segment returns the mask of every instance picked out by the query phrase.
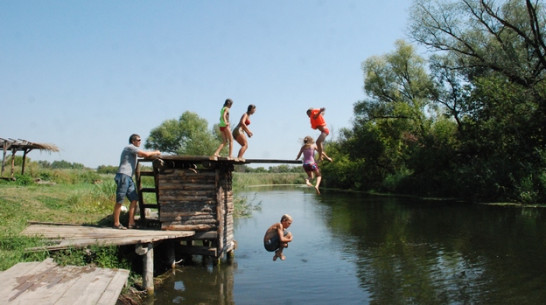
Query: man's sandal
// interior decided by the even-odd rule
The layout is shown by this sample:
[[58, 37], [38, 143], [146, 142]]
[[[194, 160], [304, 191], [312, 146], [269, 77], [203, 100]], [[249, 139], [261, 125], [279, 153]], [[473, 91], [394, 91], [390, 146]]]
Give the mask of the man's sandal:
[[114, 229], [125, 230], [127, 230], [127, 228], [121, 224], [117, 225], [118, 226], [114, 225], [113, 227]]

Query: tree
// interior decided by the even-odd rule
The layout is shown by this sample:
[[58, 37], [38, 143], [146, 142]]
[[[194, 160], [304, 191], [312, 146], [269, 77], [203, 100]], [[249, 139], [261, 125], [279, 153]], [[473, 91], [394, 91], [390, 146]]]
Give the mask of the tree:
[[444, 105], [459, 125], [460, 152], [456, 181], [466, 181], [467, 191], [490, 200], [546, 200], [546, 134], [543, 129], [546, 124], [546, 10], [542, 1], [519, 0], [495, 1], [475, 0], [445, 1], [417, 0], [412, 8], [411, 35], [418, 42], [437, 52], [432, 68], [437, 84], [436, 101]]
[[545, 23], [546, 10], [541, 1], [519, 0], [504, 1], [501, 6], [495, 6], [496, 1], [474, 0], [440, 1], [428, 0], [417, 0], [412, 9], [411, 35], [415, 40], [435, 50], [449, 52], [456, 57], [457, 68], [465, 70], [470, 77], [492, 72], [499, 73], [505, 76], [512, 82], [528, 87], [543, 81], [545, 77], [546, 62]]
[[146, 141], [145, 148], [150, 149], [157, 149], [166, 153], [171, 153], [179, 155], [210, 155], [218, 145], [217, 136], [213, 132], [208, 130], [208, 125], [207, 121], [201, 118], [197, 114], [187, 111], [182, 114], [178, 120], [172, 119], [165, 121], [159, 126], [153, 129]]
[[[409, 169], [408, 166], [426, 164], [410, 160], [419, 157], [418, 151], [429, 149], [432, 145], [430, 132], [434, 122], [431, 100], [435, 93], [434, 84], [426, 69], [426, 61], [416, 54], [412, 46], [403, 41], [397, 41], [395, 52], [367, 59], [362, 66], [364, 74], [364, 90], [369, 99], [355, 103], [354, 109], [355, 117], [353, 128], [342, 130], [338, 146], [330, 144], [330, 149], [336, 148], [336, 162], [323, 169], [330, 175], [338, 172], [336, 179], [331, 181], [343, 187], [357, 187], [366, 189], [381, 188], [384, 180], [394, 176], [406, 176], [416, 172], [421, 173], [423, 169], [416, 167]], [[434, 164], [432, 159], [427, 160]]]

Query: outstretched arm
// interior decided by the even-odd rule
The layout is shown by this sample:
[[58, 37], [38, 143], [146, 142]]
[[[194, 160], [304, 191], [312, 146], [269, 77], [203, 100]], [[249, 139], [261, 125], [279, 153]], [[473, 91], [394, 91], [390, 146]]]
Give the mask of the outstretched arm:
[[158, 156], [162, 153], [158, 150], [154, 151], [147, 151], [139, 150], [138, 153], [138, 157], [147, 158], [149, 158], [154, 156]]

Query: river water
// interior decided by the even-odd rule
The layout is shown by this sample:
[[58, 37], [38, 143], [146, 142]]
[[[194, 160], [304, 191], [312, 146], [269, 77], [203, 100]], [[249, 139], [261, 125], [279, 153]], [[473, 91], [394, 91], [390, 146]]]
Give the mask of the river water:
[[[238, 245], [233, 262], [215, 266], [203, 262], [181, 265], [155, 292], [149, 303], [154, 305], [173, 304], [415, 304], [546, 304], [546, 210], [541, 208], [529, 208], [506, 206], [478, 205], [441, 201], [407, 199], [323, 190], [322, 195], [316, 195], [312, 189], [296, 187], [255, 188], [235, 196], [244, 196], [256, 207], [251, 217], [235, 219], [235, 235]], [[295, 238], [284, 252], [286, 261], [272, 261], [273, 254], [263, 249], [263, 236], [266, 229], [285, 213], [293, 216], [293, 224], [289, 229]]]

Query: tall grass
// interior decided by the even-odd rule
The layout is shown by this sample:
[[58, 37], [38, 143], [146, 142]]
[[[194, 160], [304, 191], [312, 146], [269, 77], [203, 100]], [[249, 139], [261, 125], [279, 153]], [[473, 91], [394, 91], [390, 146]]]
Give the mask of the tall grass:
[[233, 175], [233, 185], [235, 191], [239, 190], [244, 189], [248, 186], [265, 185], [275, 185], [296, 184], [300, 184], [305, 183], [306, 174], [302, 171], [301, 173], [239, 173], [235, 172]]

